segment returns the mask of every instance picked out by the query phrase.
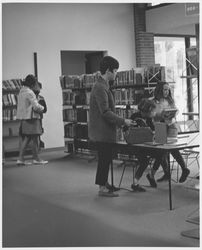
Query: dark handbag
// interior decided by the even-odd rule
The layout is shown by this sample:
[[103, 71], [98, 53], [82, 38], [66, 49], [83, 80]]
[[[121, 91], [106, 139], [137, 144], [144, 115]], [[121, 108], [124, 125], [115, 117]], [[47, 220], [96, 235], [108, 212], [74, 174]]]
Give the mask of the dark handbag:
[[138, 118], [134, 121], [138, 124], [134, 126], [130, 126], [125, 132], [124, 130], [124, 137], [127, 143], [130, 144], [137, 144], [147, 142], [151, 142], [153, 141], [153, 137], [154, 135], [151, 129], [147, 125], [143, 119], [139, 118]]

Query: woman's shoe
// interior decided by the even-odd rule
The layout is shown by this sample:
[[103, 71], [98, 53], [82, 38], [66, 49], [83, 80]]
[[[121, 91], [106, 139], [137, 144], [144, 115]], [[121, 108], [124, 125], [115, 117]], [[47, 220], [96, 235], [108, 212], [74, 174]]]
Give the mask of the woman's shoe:
[[146, 176], [150, 184], [150, 186], [156, 188], [157, 186], [155, 179], [150, 176], [150, 174], [147, 174]]
[[48, 161], [44, 160], [33, 160], [33, 164], [39, 165], [43, 165], [48, 163]]
[[158, 179], [157, 178], [157, 182], [160, 182], [169, 180], [169, 178], [168, 174], [164, 174], [163, 176]]
[[131, 187], [134, 192], [144, 192], [147, 191], [138, 184], [137, 185], [133, 184], [132, 183]]
[[114, 193], [111, 191], [110, 191], [105, 187], [104, 187], [100, 189], [98, 193], [99, 196], [108, 197], [118, 197], [119, 195]]
[[16, 164], [19, 166], [32, 165], [32, 163], [27, 161], [25, 161], [17, 160]]
[[105, 186], [109, 191], [114, 192], [118, 191], [121, 189], [117, 187], [111, 185], [107, 182], [105, 185]]
[[182, 182], [186, 181], [187, 178], [190, 173], [190, 170], [187, 168], [186, 168], [182, 170], [182, 174], [179, 180], [179, 183], [184, 183]]
[[21, 166], [25, 166], [25, 162], [20, 160], [17, 160], [16, 164]]

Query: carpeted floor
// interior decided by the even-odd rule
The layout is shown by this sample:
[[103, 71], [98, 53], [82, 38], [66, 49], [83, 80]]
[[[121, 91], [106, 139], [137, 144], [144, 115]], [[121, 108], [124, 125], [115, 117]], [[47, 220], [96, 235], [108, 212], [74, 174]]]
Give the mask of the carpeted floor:
[[[181, 231], [198, 228], [198, 225], [193, 224], [186, 221], [189, 216], [194, 216], [198, 215], [199, 202], [199, 192], [192, 188], [196, 180], [189, 178], [187, 182], [183, 184], [172, 182], [173, 211], [169, 211], [168, 186], [167, 182], [158, 184], [158, 189], [150, 188], [144, 174], [142, 182], [147, 191], [144, 193], [135, 193], [124, 190], [119, 191], [120, 196], [116, 198], [98, 197], [97, 192], [98, 190], [94, 183], [96, 168], [96, 161], [89, 163], [86, 159], [66, 157], [62, 149], [61, 151], [47, 152], [42, 153], [43, 159], [49, 159], [49, 164], [45, 166], [38, 166], [33, 165], [25, 167], [16, 167], [14, 158], [7, 159], [3, 169], [3, 247], [90, 247], [109, 246], [120, 247], [127, 246], [136, 247], [140, 246], [149, 247], [199, 247], [199, 240], [188, 238], [181, 236]], [[123, 181], [122, 187], [130, 188], [132, 180], [132, 170], [127, 168]], [[114, 163], [114, 174], [115, 184], [117, 185], [121, 176], [122, 168], [118, 166], [118, 162]], [[163, 173], [158, 172], [157, 178]], [[173, 178], [175, 174], [173, 171]]]

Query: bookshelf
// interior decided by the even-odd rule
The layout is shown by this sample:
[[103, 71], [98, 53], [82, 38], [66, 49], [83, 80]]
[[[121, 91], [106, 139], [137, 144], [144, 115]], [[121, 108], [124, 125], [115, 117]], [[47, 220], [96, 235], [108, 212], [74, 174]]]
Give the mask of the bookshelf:
[[17, 152], [19, 147], [19, 127], [20, 121], [16, 120], [17, 106], [17, 96], [22, 85], [22, 79], [12, 79], [10, 80], [3, 80], [2, 83], [2, 110], [3, 132], [3, 146], [4, 154], [12, 152]]
[[[93, 86], [100, 74], [101, 73], [97, 72], [93, 74], [73, 75], [63, 75], [59, 77], [62, 93], [63, 106], [62, 110], [63, 114], [64, 132], [64, 141], [66, 149], [66, 152], [70, 153], [85, 152], [89, 152], [90, 150], [88, 136], [89, 107], [90, 93]], [[130, 69], [132, 70], [120, 71], [117, 73], [117, 77], [112, 87], [111, 87], [115, 97], [116, 113], [120, 116], [128, 119], [137, 107], [137, 105], [142, 98], [145, 97], [149, 98], [153, 95], [153, 91], [158, 81], [165, 81], [165, 68], [159, 65], [147, 66], [149, 67]], [[121, 129], [117, 129], [117, 140], [124, 140], [123, 134]]]

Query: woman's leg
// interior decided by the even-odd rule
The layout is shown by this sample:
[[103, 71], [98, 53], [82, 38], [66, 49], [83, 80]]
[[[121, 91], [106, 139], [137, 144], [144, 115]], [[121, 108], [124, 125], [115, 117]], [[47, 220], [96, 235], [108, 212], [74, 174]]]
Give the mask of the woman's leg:
[[146, 154], [144, 153], [138, 153], [137, 155], [136, 153], [137, 160], [138, 158], [139, 166], [135, 174], [135, 178], [137, 184], [138, 183], [143, 174], [147, 167], [148, 166], [149, 160]]
[[32, 143], [33, 141], [32, 147], [33, 159], [37, 161], [40, 161], [38, 154], [38, 135], [32, 135]]
[[186, 166], [185, 162], [179, 150], [176, 150], [171, 153], [174, 158], [180, 166], [183, 171], [186, 167]]
[[182, 174], [179, 180], [180, 183], [184, 182], [187, 178], [190, 173], [190, 170], [187, 168], [183, 158], [179, 150], [176, 150], [172, 152], [172, 155], [177, 162], [180, 166], [182, 170]]
[[162, 161], [161, 162], [161, 158], [156, 158], [153, 165], [151, 169], [150, 176], [152, 178], [154, 178], [156, 171], [158, 170], [160, 166]]
[[30, 141], [30, 137], [28, 136], [24, 136], [23, 138], [22, 136], [22, 141], [20, 142], [19, 149], [19, 160], [23, 162], [24, 160], [24, 153], [26, 148]]

